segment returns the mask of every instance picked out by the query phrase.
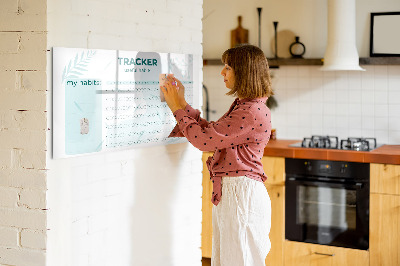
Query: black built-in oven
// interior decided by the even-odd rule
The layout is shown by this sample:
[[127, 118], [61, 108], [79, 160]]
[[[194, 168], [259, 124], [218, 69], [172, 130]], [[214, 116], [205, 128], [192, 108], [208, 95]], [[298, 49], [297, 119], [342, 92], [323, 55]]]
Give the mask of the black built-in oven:
[[293, 159], [287, 158], [285, 162], [286, 175], [285, 232], [286, 239], [296, 241], [343, 247], [367, 250], [369, 245], [369, 164], [365, 163], [299, 159]]

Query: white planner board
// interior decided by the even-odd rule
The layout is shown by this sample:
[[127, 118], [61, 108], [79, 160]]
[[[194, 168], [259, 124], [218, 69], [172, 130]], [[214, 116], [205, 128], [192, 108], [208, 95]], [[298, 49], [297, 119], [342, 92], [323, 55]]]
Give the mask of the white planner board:
[[197, 58], [190, 54], [164, 53], [112, 50], [88, 49], [53, 47], [53, 158], [62, 158], [115, 149], [144, 146], [173, 144], [185, 141], [185, 138], [167, 138], [176, 124], [175, 120], [166, 103], [161, 101], [159, 83], [159, 74], [164, 73], [171, 73], [181, 81], [185, 87], [185, 96], [188, 103], [192, 105], [194, 100], [199, 95], [194, 95], [199, 87], [199, 72]]

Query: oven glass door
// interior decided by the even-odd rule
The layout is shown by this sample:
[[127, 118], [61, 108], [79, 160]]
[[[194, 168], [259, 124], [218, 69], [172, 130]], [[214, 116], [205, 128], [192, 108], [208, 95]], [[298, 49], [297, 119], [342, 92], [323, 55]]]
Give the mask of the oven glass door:
[[[342, 231], [356, 228], [356, 191], [337, 188], [306, 186], [297, 186], [298, 192], [297, 190], [298, 214], [297, 212], [298, 223], [325, 227], [336, 228]], [[332, 242], [334, 240], [319, 234], [318, 241], [324, 244]]]
[[363, 212], [365, 204], [360, 202], [363, 194], [362, 185], [326, 182], [296, 181], [286, 181], [286, 196], [289, 201], [286, 205], [286, 238], [290, 240], [329, 245], [363, 249], [368, 249], [368, 229], [365, 225], [368, 220], [368, 208]]

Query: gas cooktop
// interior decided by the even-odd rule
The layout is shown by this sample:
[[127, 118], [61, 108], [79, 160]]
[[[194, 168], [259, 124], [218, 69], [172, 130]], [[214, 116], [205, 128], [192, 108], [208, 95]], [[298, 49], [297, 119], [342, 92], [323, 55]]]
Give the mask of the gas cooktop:
[[376, 138], [351, 137], [339, 141], [339, 138], [336, 136], [322, 136], [314, 135], [310, 137], [305, 137], [302, 142], [295, 143], [288, 146], [294, 147], [311, 148], [338, 149], [343, 150], [368, 151], [370, 151], [382, 145], [377, 145]]

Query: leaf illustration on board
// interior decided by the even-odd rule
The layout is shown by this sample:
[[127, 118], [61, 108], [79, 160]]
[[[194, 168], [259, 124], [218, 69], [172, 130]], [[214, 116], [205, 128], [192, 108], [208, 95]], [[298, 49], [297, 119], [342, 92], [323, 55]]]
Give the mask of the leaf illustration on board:
[[68, 66], [65, 67], [62, 76], [62, 82], [69, 78], [78, 78], [82, 76], [88, 69], [87, 69], [90, 62], [93, 58], [97, 51], [89, 50], [85, 53], [84, 50], [79, 57], [78, 52], [75, 57], [70, 60]]
[[83, 111], [79, 104], [75, 101], [74, 100], [74, 104], [78, 109], [78, 111], [79, 109], [82, 113]]

